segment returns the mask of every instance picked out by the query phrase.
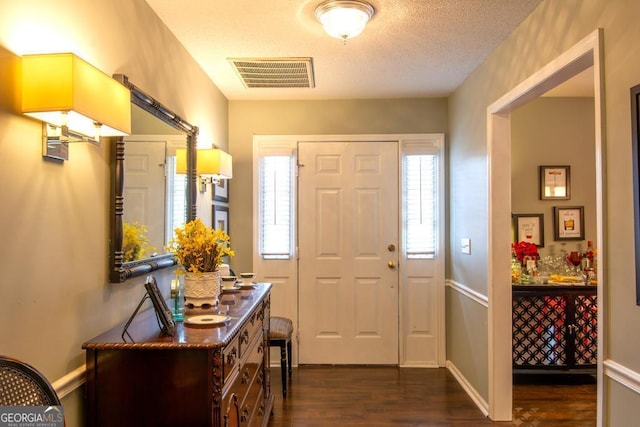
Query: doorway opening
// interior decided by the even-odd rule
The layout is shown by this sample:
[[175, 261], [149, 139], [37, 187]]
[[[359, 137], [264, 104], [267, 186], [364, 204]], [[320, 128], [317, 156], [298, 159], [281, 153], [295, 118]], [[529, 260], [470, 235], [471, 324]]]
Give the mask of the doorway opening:
[[[511, 241], [511, 114], [514, 109], [526, 104], [587, 69], [593, 67], [595, 130], [595, 179], [596, 240], [601, 246], [597, 256], [598, 270], [597, 275], [598, 283], [602, 283], [604, 250], [603, 210], [604, 206], [603, 185], [603, 102], [601, 77], [602, 65], [601, 30], [596, 30], [488, 107], [488, 153], [490, 165], [489, 169], [489, 216], [492, 220], [490, 226], [488, 259], [489, 303], [489, 417], [495, 421], [507, 421], [512, 419], [512, 299], [509, 265]], [[600, 351], [597, 364], [598, 398], [598, 417], [601, 417], [602, 399], [602, 355]], [[597, 318], [598, 330], [597, 347], [602, 350], [603, 309], [601, 305]], [[603, 286], [597, 286], [597, 299], [603, 302]]]

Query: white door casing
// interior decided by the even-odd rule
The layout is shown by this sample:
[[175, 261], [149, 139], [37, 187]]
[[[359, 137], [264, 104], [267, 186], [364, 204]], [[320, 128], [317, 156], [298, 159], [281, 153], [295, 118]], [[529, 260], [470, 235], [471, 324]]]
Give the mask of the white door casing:
[[[358, 135], [254, 135], [253, 153], [254, 199], [254, 248], [259, 248], [260, 227], [259, 190], [261, 157], [272, 155], [290, 155], [294, 163], [298, 156], [297, 146], [299, 142], [320, 144], [346, 141], [359, 142], [394, 141], [402, 155], [396, 158], [396, 165], [402, 165], [400, 158], [406, 154], [436, 153], [438, 157], [437, 231], [436, 254], [432, 260], [406, 259], [403, 238], [397, 244], [396, 256], [400, 258], [398, 270], [399, 274], [398, 299], [394, 302], [384, 301], [385, 318], [389, 316], [389, 310], [394, 311], [399, 333], [394, 351], [398, 356], [397, 365], [411, 367], [423, 367], [444, 366], [446, 360], [445, 343], [445, 301], [444, 260], [445, 242], [444, 195], [445, 167], [444, 134], [365, 134]], [[291, 318], [294, 324], [294, 336], [298, 338], [298, 344], [293, 346], [293, 364], [310, 363], [299, 358], [298, 349], [304, 351], [306, 330], [303, 318], [305, 311], [300, 303], [305, 282], [298, 269], [298, 248], [294, 249], [289, 259], [264, 259], [258, 250], [254, 250], [253, 265], [257, 280], [273, 283], [271, 306], [271, 314]], [[297, 239], [312, 220], [309, 212], [298, 211], [298, 204], [294, 201], [295, 218], [292, 230]], [[295, 196], [308, 194], [307, 188], [297, 188], [298, 181], [293, 179], [291, 190]], [[394, 207], [400, 213], [403, 194], [396, 183], [397, 196]], [[272, 352], [272, 362], [274, 366], [279, 364], [279, 354]], [[396, 228], [399, 237], [404, 234], [398, 218]], [[396, 178], [402, 174], [396, 170]], [[299, 167], [300, 172], [308, 166]], [[330, 318], [331, 314], [327, 313], [325, 317]], [[301, 329], [298, 337], [298, 324]]]

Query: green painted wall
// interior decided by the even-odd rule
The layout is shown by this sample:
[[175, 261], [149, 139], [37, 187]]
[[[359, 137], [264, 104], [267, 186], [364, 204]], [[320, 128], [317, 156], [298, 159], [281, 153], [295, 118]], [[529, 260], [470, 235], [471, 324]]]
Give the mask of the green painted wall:
[[[599, 306], [606, 311], [604, 325], [605, 347], [598, 350], [601, 360], [611, 360], [629, 369], [637, 375], [640, 370], [640, 360], [637, 356], [639, 337], [628, 325], [640, 324], [640, 308], [635, 305], [631, 143], [631, 124], [629, 88], [640, 82], [640, 30], [635, 20], [640, 13], [640, 2], [633, 0], [546, 0], [519, 27], [450, 97], [450, 164], [455, 165], [450, 171], [451, 205], [450, 228], [452, 248], [461, 236], [471, 236], [473, 241], [486, 242], [488, 237], [487, 196], [487, 107], [518, 84], [598, 28], [602, 28], [604, 35], [604, 72], [606, 140], [605, 145], [605, 238], [599, 245], [605, 260], [604, 270], [606, 299]], [[487, 293], [487, 254], [481, 249], [470, 257], [463, 257], [452, 249], [449, 255], [450, 279], [463, 284], [482, 294]], [[635, 419], [640, 398], [637, 394], [629, 395], [627, 389], [611, 385], [612, 380], [606, 378], [604, 390], [604, 425], [626, 425], [624, 420]], [[475, 366], [468, 359], [483, 361], [487, 356], [480, 345], [472, 355], [453, 350], [448, 356], [457, 366]], [[449, 335], [474, 335], [485, 324], [469, 325], [460, 320], [451, 320]], [[472, 385], [484, 395], [488, 396], [488, 373]], [[630, 404], [622, 408], [611, 403], [622, 398]], [[474, 373], [463, 371], [463, 375], [471, 377]]]

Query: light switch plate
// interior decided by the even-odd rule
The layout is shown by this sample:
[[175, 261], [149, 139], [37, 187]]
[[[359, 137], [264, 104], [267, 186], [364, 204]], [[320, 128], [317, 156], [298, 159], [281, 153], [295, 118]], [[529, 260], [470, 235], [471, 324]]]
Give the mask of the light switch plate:
[[461, 241], [461, 252], [464, 254], [469, 254], [471, 253], [471, 249], [470, 238], [462, 238]]

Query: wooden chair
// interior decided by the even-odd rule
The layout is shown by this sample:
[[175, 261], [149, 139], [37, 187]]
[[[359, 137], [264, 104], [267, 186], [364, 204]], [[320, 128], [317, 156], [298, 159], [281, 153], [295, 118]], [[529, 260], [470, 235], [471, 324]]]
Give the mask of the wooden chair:
[[55, 391], [50, 383], [41, 373], [31, 366], [18, 360], [3, 356], [0, 356], [0, 406], [61, 406], [60, 401]]
[[[287, 392], [287, 370], [290, 378], [292, 374], [292, 342], [293, 324], [290, 319], [282, 317], [272, 316], [270, 319], [270, 323], [269, 342], [270, 346], [276, 346], [280, 347], [280, 353], [282, 385], [283, 398], [286, 398]], [[288, 362], [288, 370], [287, 367], [287, 360]]]

